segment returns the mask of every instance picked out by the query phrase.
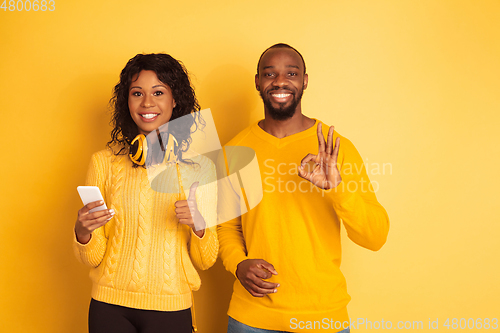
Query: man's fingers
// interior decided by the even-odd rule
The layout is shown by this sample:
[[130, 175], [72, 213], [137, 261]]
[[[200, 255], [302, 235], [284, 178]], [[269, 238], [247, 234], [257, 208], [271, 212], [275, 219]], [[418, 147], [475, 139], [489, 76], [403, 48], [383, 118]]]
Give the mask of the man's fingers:
[[269, 279], [271, 276], [272, 278], [272, 273], [265, 269], [259, 265], [252, 267], [250, 271], [258, 278], [261, 279]]
[[310, 153], [304, 157], [301, 161], [301, 166], [303, 166], [312, 160], [314, 160], [316, 163], [317, 155], [311, 154]]
[[[278, 292], [276, 288], [272, 288], [266, 289], [267, 288], [262, 288], [254, 284], [250, 286], [251, 290], [256, 294], [261, 295], [256, 297], [261, 297], [267, 294], [270, 294]], [[256, 296], [255, 294], [254, 296]]]
[[319, 149], [318, 150], [318, 154], [325, 151], [325, 145], [326, 145], [324, 137], [322, 131], [322, 126], [321, 122], [318, 122], [317, 131], [318, 141], [318, 145]]
[[247, 290], [250, 294], [251, 295], [254, 297], [262, 297], [266, 296], [265, 294], [261, 294], [254, 291], [253, 290], [252, 288], [251, 290], [249, 286], [247, 289]]
[[335, 162], [336, 164], [337, 162], [340, 146], [340, 139], [338, 136], [335, 141], [335, 146], [333, 152], [333, 158]]
[[263, 259], [261, 264], [260, 262], [260, 266], [265, 269], [272, 273], [273, 275], [277, 275], [278, 273], [275, 269], [273, 265], [264, 260]]
[[263, 297], [267, 294], [265, 293], [260, 293], [256, 291], [259, 288], [253, 285], [248, 285], [244, 287], [252, 296], [257, 297]]
[[316, 163], [317, 155], [309, 154], [308, 154], [301, 160], [301, 164], [298, 168], [298, 175], [303, 178], [310, 181], [312, 176], [312, 172], [307, 170], [311, 170], [311, 167], [307, 165], [307, 163], [314, 160]]
[[196, 195], [195, 197], [197, 186], [198, 188], [199, 182], [197, 182], [199, 181], [195, 182], [191, 185], [189, 193], [188, 200], [195, 201], [196, 199]]
[[253, 281], [256, 286], [262, 290], [259, 292], [264, 292], [268, 293], [273, 292], [279, 287], [279, 284], [266, 281], [257, 278]]
[[314, 173], [305, 171], [304, 167], [303, 166], [299, 166], [298, 171], [298, 176], [309, 181], [311, 181], [313, 176], [313, 174]]
[[329, 129], [327, 140], [326, 153], [329, 155], [331, 155], [333, 151], [333, 140], [334, 126], [331, 126]]
[[268, 294], [275, 293], [280, 284], [274, 283], [263, 280], [272, 277], [272, 274], [277, 274], [277, 273], [273, 265], [262, 259], [248, 259], [239, 263], [236, 272], [236, 276], [247, 291], [254, 297], [262, 297]]
[[262, 297], [267, 294], [269, 294], [276, 293], [279, 286], [279, 284], [264, 281], [255, 276], [252, 277], [247, 280], [246, 286], [247, 285], [246, 289], [255, 297]]

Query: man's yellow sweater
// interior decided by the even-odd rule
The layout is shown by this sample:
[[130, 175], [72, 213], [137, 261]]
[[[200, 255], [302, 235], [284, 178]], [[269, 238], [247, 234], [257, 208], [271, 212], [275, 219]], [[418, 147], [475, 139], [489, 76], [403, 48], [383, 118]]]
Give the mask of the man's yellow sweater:
[[[193, 265], [200, 269], [208, 269], [216, 261], [218, 250], [218, 242], [215, 227], [207, 228], [202, 238], [195, 235], [191, 228], [179, 223], [174, 210], [174, 202], [185, 198], [185, 194], [161, 193], [153, 190], [149, 183], [147, 169], [140, 167], [134, 168], [127, 155], [115, 156], [109, 148], [93, 155], [88, 174], [86, 184], [99, 187], [107, 207], [115, 210], [115, 215], [105, 226], [95, 230], [88, 244], [81, 244], [74, 238], [74, 248], [77, 258], [91, 268], [90, 276], [93, 283], [91, 297], [102, 302], [140, 309], [164, 311], [176, 311], [191, 307], [192, 301], [191, 290], [197, 290], [201, 283], [200, 278]], [[216, 220], [217, 185], [214, 164], [205, 158], [199, 157], [193, 159], [196, 165], [179, 164], [184, 191], [188, 192], [191, 184], [196, 180], [206, 185], [197, 187], [196, 195], [197, 205], [208, 226], [215, 226]], [[164, 181], [178, 182], [177, 172], [173, 171]]]
[[[340, 225], [342, 221], [351, 240], [367, 249], [378, 250], [385, 243], [389, 227], [388, 217], [384, 208], [378, 203], [360, 156], [352, 143], [335, 132], [333, 138], [340, 137], [340, 150], [338, 158], [342, 181], [335, 189], [324, 191], [297, 175], [297, 169], [303, 157], [310, 153], [318, 153], [317, 120], [315, 125], [305, 131], [280, 139], [265, 132], [256, 123], [243, 131], [227, 144], [227, 146], [245, 146], [254, 149], [258, 159], [264, 194], [261, 203], [241, 217], [219, 225], [218, 230], [220, 246], [220, 255], [227, 270], [235, 274], [238, 264], [245, 259], [263, 259], [272, 264], [278, 273], [268, 281], [281, 284], [276, 293], [267, 295], [261, 298], [252, 296], [236, 279], [228, 313], [233, 318], [247, 325], [263, 329], [286, 331], [298, 331], [310, 326], [335, 332], [347, 327], [349, 321], [346, 306], [351, 299], [347, 292], [345, 279], [340, 270], [341, 256]], [[328, 127], [323, 125], [324, 138], [328, 133]]]

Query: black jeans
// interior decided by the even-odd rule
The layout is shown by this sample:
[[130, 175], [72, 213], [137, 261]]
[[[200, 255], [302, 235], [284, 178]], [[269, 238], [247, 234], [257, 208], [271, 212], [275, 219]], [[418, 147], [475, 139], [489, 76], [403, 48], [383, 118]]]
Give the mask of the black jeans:
[[192, 325], [191, 310], [187, 309], [178, 311], [162, 311], [146, 310], [130, 308], [102, 302], [92, 299], [90, 304], [89, 313], [89, 333], [166, 333], [170, 332], [174, 333], [192, 333]]

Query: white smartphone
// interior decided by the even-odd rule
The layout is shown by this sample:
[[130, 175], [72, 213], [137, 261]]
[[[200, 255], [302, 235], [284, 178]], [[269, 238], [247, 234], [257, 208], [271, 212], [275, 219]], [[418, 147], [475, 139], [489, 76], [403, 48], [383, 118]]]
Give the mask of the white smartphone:
[[[77, 190], [84, 205], [87, 205], [88, 203], [101, 200], [104, 201], [104, 200], [100, 191], [98, 187], [96, 186], [79, 186], [78, 185]], [[89, 211], [91, 213], [97, 211], [104, 210], [108, 209], [105, 203], [102, 205], [94, 208]]]

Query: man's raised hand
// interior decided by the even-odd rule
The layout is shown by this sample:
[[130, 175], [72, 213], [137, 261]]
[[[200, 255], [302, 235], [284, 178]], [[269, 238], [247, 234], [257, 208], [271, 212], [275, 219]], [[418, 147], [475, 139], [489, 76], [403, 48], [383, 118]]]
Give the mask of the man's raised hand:
[[[309, 181], [315, 185], [323, 189], [329, 189], [334, 188], [339, 185], [342, 180], [340, 173], [337, 167], [337, 162], [340, 145], [340, 140], [338, 137], [335, 141], [335, 146], [333, 146], [333, 141], [334, 125], [329, 128], [328, 136], [326, 144], [321, 128], [322, 124], [318, 122], [317, 130], [318, 142], [318, 155], [308, 154], [302, 159], [301, 164], [298, 168], [298, 175], [303, 178]], [[312, 172], [306, 171], [304, 167], [309, 161], [313, 161], [315, 164]]]

